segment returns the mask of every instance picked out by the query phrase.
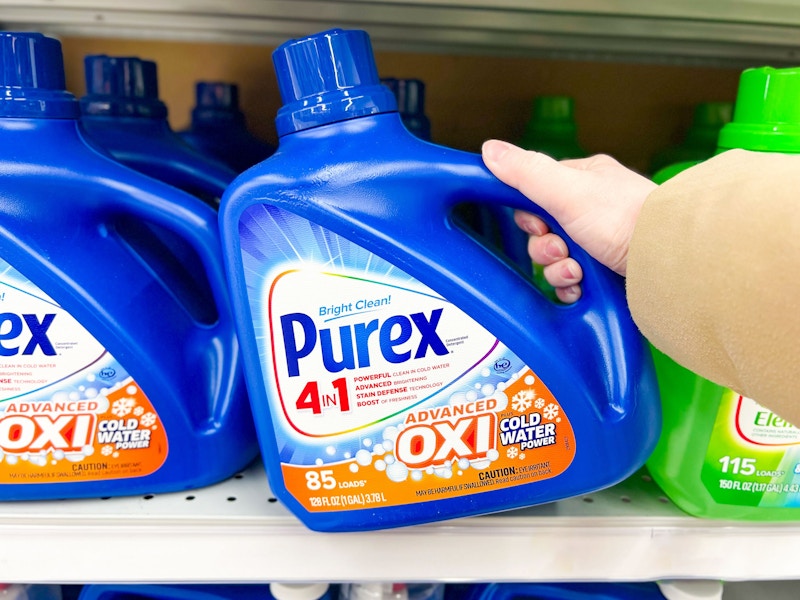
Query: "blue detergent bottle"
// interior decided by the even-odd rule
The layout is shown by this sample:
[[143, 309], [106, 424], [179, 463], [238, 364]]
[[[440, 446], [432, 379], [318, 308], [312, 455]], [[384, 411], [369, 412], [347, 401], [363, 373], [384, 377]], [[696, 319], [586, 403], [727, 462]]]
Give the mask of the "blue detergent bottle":
[[[57, 40], [34, 33], [1, 33], [0, 38], [0, 169], [4, 175], [0, 198], [0, 457], [0, 500], [17, 500], [124, 495], [182, 490], [213, 483], [234, 474], [256, 458], [257, 446], [222, 265], [215, 211], [197, 199], [118, 164], [86, 142], [79, 126], [79, 102], [65, 90], [61, 45]], [[189, 273], [163, 245], [155, 230], [180, 242], [196, 256], [202, 271]]]
[[447, 586], [445, 600], [661, 600], [665, 599], [657, 583], [651, 582], [621, 583], [603, 583], [521, 583], [457, 584]]
[[223, 197], [220, 214], [224, 251], [262, 452], [273, 491], [308, 527], [318, 530], [368, 530], [434, 521], [547, 502], [611, 485], [633, 473], [649, 455], [660, 430], [659, 402], [650, 353], [628, 314], [622, 279], [592, 260], [570, 241], [570, 252], [584, 267], [584, 296], [572, 306], [551, 303], [521, 274], [452, 223], [451, 212], [459, 202], [483, 202], [537, 210], [526, 198], [491, 175], [479, 156], [421, 141], [404, 128], [392, 93], [379, 82], [368, 35], [361, 30], [334, 30], [285, 43], [272, 54], [284, 103], [277, 115], [280, 146], [274, 155], [236, 180]]
[[167, 120], [167, 107], [159, 98], [156, 62], [132, 57], [115, 57], [104, 55], [89, 55], [84, 59], [87, 94], [81, 98], [81, 124], [90, 140], [126, 166], [185, 191], [216, 207], [225, 188], [236, 176], [238, 172], [220, 162], [204, 155], [189, 146], [171, 128]]
[[239, 107], [239, 89], [237, 85], [229, 83], [200, 81], [195, 84], [196, 102], [191, 114], [191, 123], [188, 129], [177, 132], [182, 140], [198, 151], [225, 164], [230, 168], [239, 173], [267, 158], [275, 151], [274, 146], [258, 138], [248, 130], [244, 114]]
[[189, 585], [164, 585], [152, 584], [148, 585], [102, 584], [84, 586], [78, 600], [333, 600], [330, 586], [325, 583], [273, 584]]

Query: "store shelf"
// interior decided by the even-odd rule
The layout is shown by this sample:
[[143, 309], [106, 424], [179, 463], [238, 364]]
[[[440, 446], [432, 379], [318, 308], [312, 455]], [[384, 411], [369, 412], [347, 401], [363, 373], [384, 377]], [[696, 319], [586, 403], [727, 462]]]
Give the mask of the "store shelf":
[[[388, 531], [347, 534], [322, 534], [309, 531], [271, 497], [262, 466], [257, 464], [233, 479], [201, 490], [144, 497], [0, 504], [0, 582], [220, 582], [393, 580], [398, 581], [615, 581], [673, 579], [718, 579], [753, 582], [752, 589], [762, 580], [796, 579], [800, 574], [794, 557], [800, 554], [800, 523], [736, 523], [694, 519], [677, 509], [646, 476], [639, 475], [608, 490], [543, 506], [480, 517]], [[0, 0], [0, 28], [39, 31], [54, 35], [198, 41], [276, 45], [290, 38], [333, 27], [354, 27], [368, 30], [377, 49], [425, 53], [552, 57], [694, 65], [741, 66], [800, 63], [800, 3], [776, 0], [674, 0], [668, 3], [619, 0], [138, 0], [134, 3], [112, 3], [107, 0]]]
[[568, 57], [687, 64], [729, 64], [733, 66], [772, 63], [778, 65], [800, 61], [800, 5], [783, 0], [680, 0], [667, 3], [632, 0], [280, 0], [146, 0], [116, 5], [105, 0], [9, 0], [0, 2], [0, 25], [7, 29], [36, 29], [50, 34], [228, 42], [277, 45], [287, 39], [338, 26], [368, 29], [377, 49], [429, 52]]
[[211, 582], [397, 580], [475, 581], [538, 580], [610, 581], [701, 578], [733, 581], [790, 579], [798, 576], [795, 558], [800, 552], [800, 524], [725, 523], [695, 519], [680, 512], [646, 476], [639, 475], [608, 490], [539, 507], [474, 518], [379, 532], [325, 534], [309, 531], [272, 498], [260, 463], [235, 478], [202, 490], [140, 498], [0, 504], [0, 580], [18, 582]]

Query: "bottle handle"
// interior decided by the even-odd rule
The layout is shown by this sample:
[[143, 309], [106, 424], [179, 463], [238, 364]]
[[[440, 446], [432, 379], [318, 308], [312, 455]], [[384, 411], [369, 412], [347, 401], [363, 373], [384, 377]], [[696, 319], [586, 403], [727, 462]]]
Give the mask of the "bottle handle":
[[[419, 236], [423, 247], [420, 251], [431, 255], [445, 246], [450, 256], [442, 257], [440, 268], [447, 279], [441, 292], [446, 297], [455, 297], [467, 288], [479, 303], [495, 306], [495, 310], [476, 315], [489, 331], [505, 329], [510, 332], [507, 344], [517, 354], [529, 345], [530, 314], [547, 315], [537, 321], [537, 332], [553, 339], [562, 339], [579, 350], [582, 371], [591, 385], [604, 393], [593, 395], [597, 407], [602, 413], [613, 403], [613, 410], [629, 411], [638, 394], [633, 390], [641, 379], [636, 370], [647, 367], [649, 356], [642, 338], [630, 315], [625, 294], [624, 279], [598, 262], [570, 238], [551, 216], [516, 190], [499, 181], [483, 164], [478, 155], [469, 155], [465, 162], [452, 168], [458, 169], [457, 183], [443, 194], [441, 209], [446, 223], [438, 238], [424, 233]], [[529, 211], [543, 218], [554, 232], [564, 239], [571, 255], [583, 268], [582, 297], [572, 305], [559, 304], [549, 299], [533, 285], [531, 279], [505, 263], [468, 234], [453, 224], [450, 216], [455, 206], [464, 202], [484, 203]], [[421, 214], [430, 210], [430, 203], [424, 203], [418, 209]], [[466, 273], [459, 280], [454, 273]], [[503, 302], [494, 302], [502, 294]], [[594, 351], [582, 352], [592, 346]]]
[[[593, 310], [600, 297], [611, 300], [620, 307], [627, 309], [623, 280], [620, 276], [601, 264], [570, 238], [554, 218], [520, 192], [498, 180], [483, 164], [477, 156], [474, 168], [465, 173], [462, 165], [460, 177], [461, 184], [446, 197], [443, 209], [449, 214], [455, 205], [465, 202], [488, 205], [494, 213], [498, 213], [503, 209], [518, 209], [530, 212], [542, 218], [548, 225], [551, 231], [564, 239], [569, 251], [569, 255], [581, 265], [583, 271], [582, 296], [574, 305], [557, 305], [541, 296], [542, 302], [534, 301], [541, 310], [556, 310], [573, 309], [575, 313]], [[503, 233], [509, 232], [507, 227]]]
[[[223, 356], [239, 356], [238, 344], [226, 282], [216, 212], [197, 198], [166, 186], [157, 181], [142, 178], [134, 194], [117, 194], [110, 197], [99, 219], [107, 223], [112, 223], [120, 217], [133, 218], [159, 226], [179, 236], [196, 252], [208, 282], [216, 313], [214, 321], [206, 322], [192, 316], [188, 319], [190, 330], [197, 343], [219, 356], [212, 361], [222, 371], [209, 375], [216, 385], [225, 388], [212, 396], [223, 399], [231, 397], [232, 388], [238, 385], [236, 375], [225, 367], [226, 361]], [[165, 201], [164, 196], [166, 190], [174, 197], [169, 201]]]

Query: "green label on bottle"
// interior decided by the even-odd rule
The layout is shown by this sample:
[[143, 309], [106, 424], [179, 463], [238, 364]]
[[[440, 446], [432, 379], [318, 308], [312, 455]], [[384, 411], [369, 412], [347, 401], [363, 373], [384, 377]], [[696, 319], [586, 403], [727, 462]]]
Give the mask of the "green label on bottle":
[[800, 507], [800, 430], [777, 415], [748, 398], [727, 390], [722, 397], [701, 473], [702, 482], [716, 502], [729, 505], [771, 507]]

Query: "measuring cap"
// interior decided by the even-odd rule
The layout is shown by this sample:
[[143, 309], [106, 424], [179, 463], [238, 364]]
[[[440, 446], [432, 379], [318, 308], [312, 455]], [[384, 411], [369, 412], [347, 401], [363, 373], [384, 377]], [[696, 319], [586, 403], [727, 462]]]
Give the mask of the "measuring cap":
[[0, 117], [39, 118], [76, 118], [79, 114], [78, 104], [74, 96], [66, 91], [62, 50], [59, 40], [35, 33], [0, 32]]
[[723, 126], [719, 134], [718, 151], [736, 148], [758, 151], [800, 153], [800, 68], [777, 69], [770, 67], [760, 67], [745, 70], [741, 76], [732, 121]]
[[333, 29], [304, 38], [287, 41], [273, 52], [273, 60], [281, 96], [284, 104], [277, 113], [276, 125], [278, 136], [343, 120], [381, 113], [397, 111], [397, 103], [391, 91], [380, 83], [368, 34], [364, 31]]
[[576, 132], [576, 125], [574, 117], [574, 98], [567, 96], [540, 96], [533, 99], [531, 116], [529, 127], [535, 131]]
[[134, 57], [115, 57], [104, 55], [88, 55], [84, 60], [87, 95], [81, 98], [81, 109], [84, 115], [121, 116], [136, 116], [158, 118], [164, 118], [168, 115], [166, 105], [158, 98], [157, 68], [155, 62]]
[[244, 122], [244, 115], [239, 109], [239, 99], [238, 86], [234, 84], [221, 82], [196, 82], [196, 101], [195, 106], [192, 110], [192, 123], [201, 123], [205, 121], [212, 121], [218, 123], [221, 119], [230, 122]]

